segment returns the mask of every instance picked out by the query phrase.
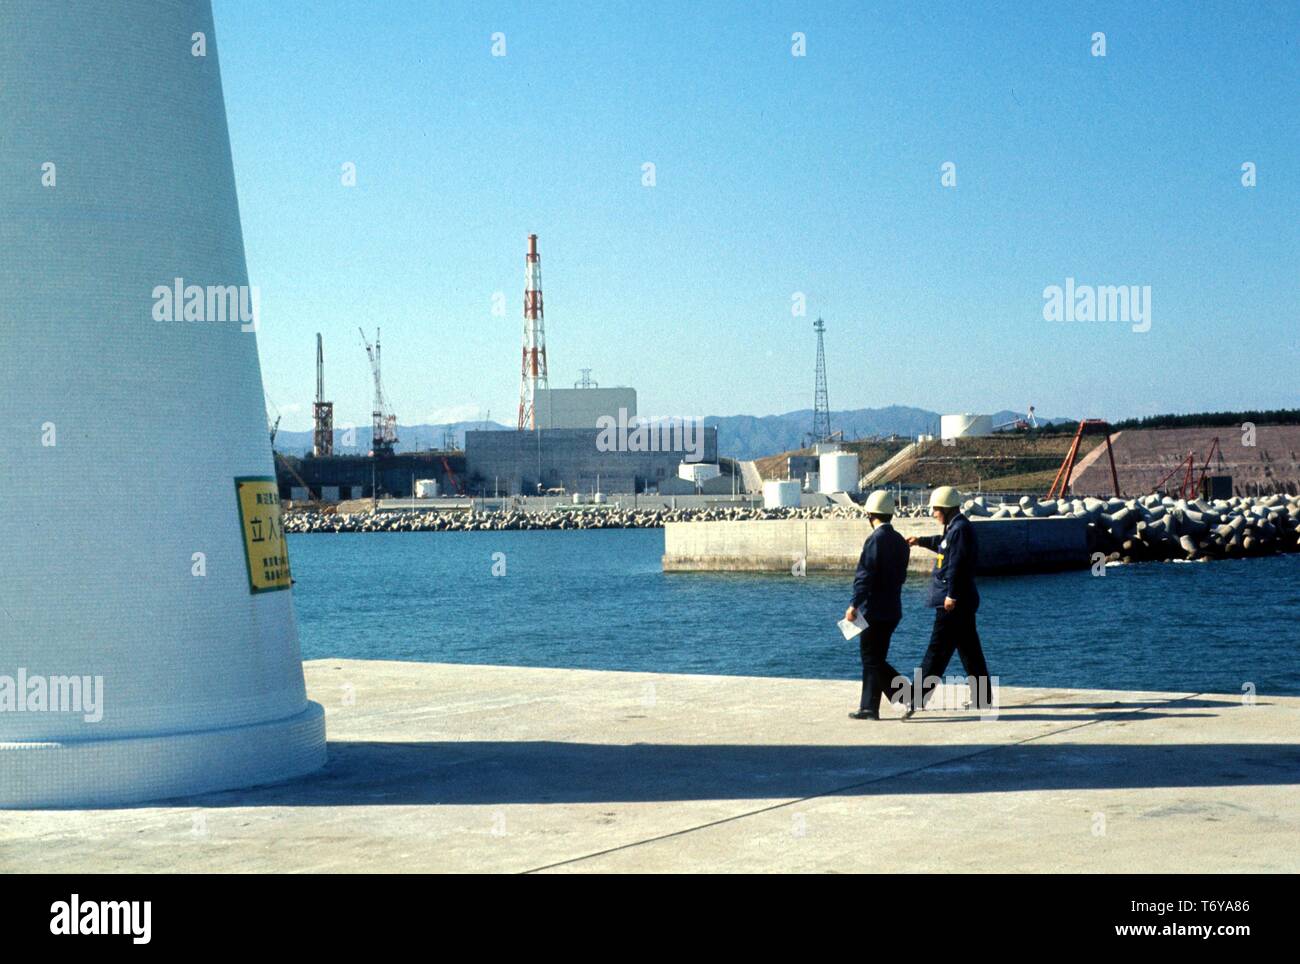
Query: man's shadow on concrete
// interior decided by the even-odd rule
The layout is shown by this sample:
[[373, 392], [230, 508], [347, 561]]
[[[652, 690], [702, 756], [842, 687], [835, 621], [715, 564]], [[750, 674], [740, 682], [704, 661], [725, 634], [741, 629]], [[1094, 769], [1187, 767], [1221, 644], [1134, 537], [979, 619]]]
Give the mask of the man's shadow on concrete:
[[[213, 807], [278, 806], [473, 805], [663, 802], [701, 800], [765, 800], [823, 795], [954, 794], [1021, 791], [1283, 785], [1300, 783], [1300, 744], [1140, 744], [1045, 742], [925, 745], [872, 743], [863, 741], [848, 745], [631, 744], [545, 741], [330, 742], [328, 765], [311, 776], [281, 784], [191, 797], [171, 803]], [[888, 720], [858, 725], [846, 720], [846, 725], [890, 728], [910, 725]]]

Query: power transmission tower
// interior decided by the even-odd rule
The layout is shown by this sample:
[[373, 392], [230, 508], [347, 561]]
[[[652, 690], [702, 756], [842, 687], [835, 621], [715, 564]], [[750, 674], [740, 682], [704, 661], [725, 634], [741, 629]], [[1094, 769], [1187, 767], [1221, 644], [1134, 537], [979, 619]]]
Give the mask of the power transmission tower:
[[814, 329], [817, 333], [817, 348], [814, 415], [812, 438], [814, 442], [828, 441], [832, 436], [830, 420], [823, 337], [825, 326], [821, 318], [818, 318], [814, 324]]

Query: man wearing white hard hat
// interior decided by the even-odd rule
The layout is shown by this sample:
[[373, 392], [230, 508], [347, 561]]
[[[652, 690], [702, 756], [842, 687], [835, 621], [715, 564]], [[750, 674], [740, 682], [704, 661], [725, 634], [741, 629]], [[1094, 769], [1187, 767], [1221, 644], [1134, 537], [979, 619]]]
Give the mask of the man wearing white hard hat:
[[927, 604], [935, 609], [934, 628], [921, 666], [922, 690], [919, 701], [914, 692], [905, 719], [924, 706], [956, 651], [971, 682], [977, 704], [987, 700], [991, 694], [988, 670], [976, 626], [976, 615], [980, 600], [974, 577], [978, 561], [978, 546], [974, 526], [960, 511], [960, 494], [952, 486], [941, 486], [932, 492], [929, 504], [934, 517], [944, 527], [941, 535], [907, 538], [908, 545], [919, 545], [938, 553]]
[[863, 672], [863, 683], [859, 710], [848, 715], [859, 720], [878, 720], [881, 701], [887, 694], [892, 701], [901, 691], [894, 683], [901, 675], [886, 661], [892, 634], [902, 617], [901, 589], [906, 577], [910, 550], [907, 543], [891, 524], [895, 508], [893, 498], [885, 490], [876, 490], [869, 495], [865, 506], [873, 532], [864, 543], [855, 576], [853, 598], [844, 618], [853, 622], [860, 609], [868, 625], [859, 637]]

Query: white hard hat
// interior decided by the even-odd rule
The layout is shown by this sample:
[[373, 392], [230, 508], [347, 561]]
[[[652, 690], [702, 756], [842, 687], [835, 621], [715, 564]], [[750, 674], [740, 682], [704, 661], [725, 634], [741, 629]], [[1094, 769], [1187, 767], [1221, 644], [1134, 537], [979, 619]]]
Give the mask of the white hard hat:
[[931, 493], [929, 504], [929, 508], [954, 508], [960, 505], [960, 495], [956, 488], [949, 486], [940, 486]]
[[865, 509], [867, 513], [892, 516], [895, 512], [895, 503], [893, 497], [885, 490], [879, 489], [870, 493], [865, 503]]

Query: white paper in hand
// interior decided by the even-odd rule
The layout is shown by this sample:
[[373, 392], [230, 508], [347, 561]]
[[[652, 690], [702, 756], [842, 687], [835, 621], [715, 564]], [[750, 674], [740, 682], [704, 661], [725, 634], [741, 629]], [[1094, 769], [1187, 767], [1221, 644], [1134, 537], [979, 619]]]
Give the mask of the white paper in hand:
[[847, 640], [852, 639], [860, 634], [867, 627], [867, 623], [861, 611], [859, 610], [852, 621], [841, 619], [837, 624], [845, 639]]

